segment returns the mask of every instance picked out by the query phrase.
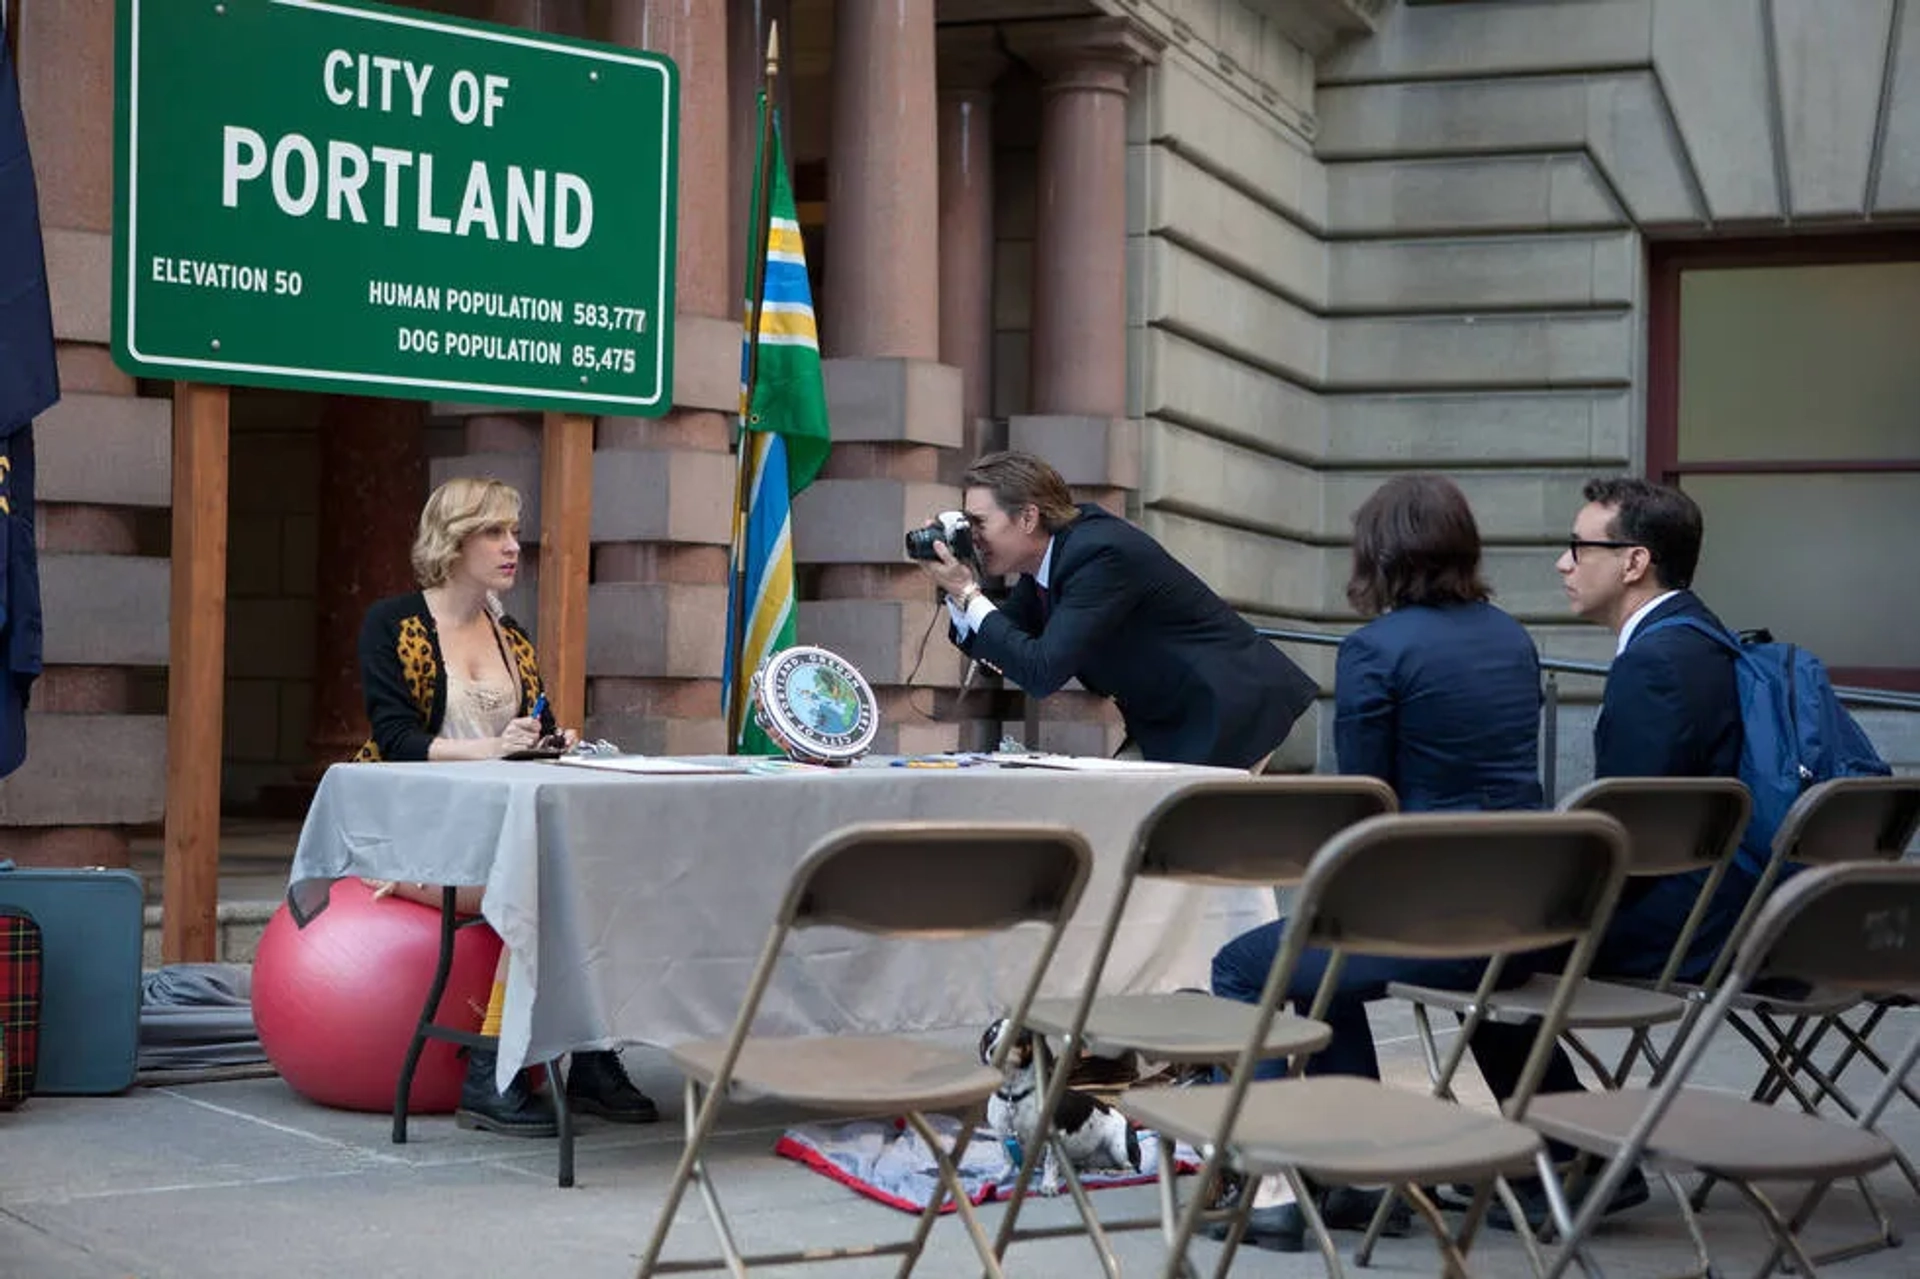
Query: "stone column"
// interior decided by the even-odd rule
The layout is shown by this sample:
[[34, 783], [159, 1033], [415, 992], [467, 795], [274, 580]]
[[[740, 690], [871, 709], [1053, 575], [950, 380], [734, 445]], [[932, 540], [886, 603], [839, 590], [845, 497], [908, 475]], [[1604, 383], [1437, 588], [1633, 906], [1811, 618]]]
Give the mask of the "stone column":
[[[1043, 78], [1030, 343], [1030, 413], [1009, 420], [1009, 445], [1043, 456], [1057, 467], [1081, 500], [1093, 500], [1125, 515], [1128, 492], [1138, 488], [1139, 424], [1127, 418], [1127, 100], [1133, 75], [1157, 57], [1159, 40], [1123, 18], [1100, 18], [1023, 26], [1009, 30], [1011, 47]], [[1065, 693], [1046, 700], [1041, 741], [1050, 748], [1102, 754], [1119, 744], [1118, 718], [1110, 706], [1083, 693]]]
[[1126, 415], [1126, 107], [1132, 73], [1155, 53], [1152, 40], [1122, 19], [1102, 19], [1017, 31], [1014, 47], [1039, 69], [1043, 82], [1032, 336], [1031, 407], [1036, 414]]
[[875, 749], [913, 752], [948, 748], [960, 742], [958, 726], [930, 719], [959, 681], [960, 662], [940, 634], [929, 638], [919, 672], [912, 671], [920, 641], [935, 616], [934, 591], [903, 555], [904, 529], [957, 502], [945, 458], [962, 444], [960, 375], [940, 360], [939, 172], [933, 0], [840, 0], [835, 10], [828, 174], [828, 255], [824, 296], [818, 300], [834, 447], [822, 477], [796, 501], [794, 516], [795, 555], [802, 568], [801, 638], [837, 651], [863, 671], [879, 697], [882, 725]]
[[1007, 64], [993, 30], [965, 26], [939, 33], [939, 239], [940, 361], [961, 371], [963, 437], [961, 449], [949, 456], [948, 480], [956, 482], [965, 463], [987, 449], [992, 412], [993, 354], [993, 290], [995, 271], [993, 85]]
[[603, 39], [672, 56], [681, 73], [674, 408], [661, 419], [603, 417], [596, 440], [589, 648], [589, 732], [644, 752], [705, 752], [725, 749], [720, 696], [733, 470], [728, 448], [738, 398], [739, 300], [733, 293], [733, 260], [745, 252], [742, 231], [730, 216], [728, 0], [608, 0]]
[[29, 864], [126, 866], [129, 856], [128, 826], [160, 821], [165, 801], [166, 722], [152, 676], [166, 666], [168, 643], [168, 560], [139, 553], [165, 547], [165, 535], [150, 532], [170, 502], [170, 410], [166, 399], [138, 399], [135, 381], [114, 366], [109, 355], [112, 205], [114, 20], [112, 5], [37, 4], [14, 6], [22, 99], [34, 165], [52, 296], [62, 400], [35, 424], [37, 532], [45, 616], [44, 673], [32, 692], [26, 763], [0, 786], [0, 854]]
[[824, 328], [828, 354], [837, 357], [939, 358], [938, 187], [933, 0], [839, 0], [835, 10], [833, 60], [834, 82], [828, 174], [829, 241]]
[[368, 734], [357, 654], [359, 632], [369, 606], [379, 599], [414, 588], [409, 553], [427, 488], [424, 402], [340, 395], [327, 397], [318, 428], [320, 494], [315, 585], [315, 632], [312, 711], [309, 744], [313, 775], [352, 755]]

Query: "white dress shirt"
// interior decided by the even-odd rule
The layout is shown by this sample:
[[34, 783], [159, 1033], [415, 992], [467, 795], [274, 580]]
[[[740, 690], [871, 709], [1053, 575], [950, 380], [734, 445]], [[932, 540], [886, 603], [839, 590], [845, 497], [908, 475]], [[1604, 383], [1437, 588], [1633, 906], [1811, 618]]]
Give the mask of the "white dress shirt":
[[1679, 593], [1677, 590], [1668, 590], [1658, 595], [1641, 606], [1628, 618], [1617, 639], [1616, 656], [1624, 652], [1637, 628], [1650, 612]]
[[[946, 603], [957, 635], [963, 639], [972, 633], [995, 607], [983, 594], [975, 594], [963, 611], [951, 596], [947, 596]], [[1048, 589], [1051, 557], [1055, 539], [1050, 537], [1040, 563], [1034, 575], [1035, 583], [1043, 590]]]

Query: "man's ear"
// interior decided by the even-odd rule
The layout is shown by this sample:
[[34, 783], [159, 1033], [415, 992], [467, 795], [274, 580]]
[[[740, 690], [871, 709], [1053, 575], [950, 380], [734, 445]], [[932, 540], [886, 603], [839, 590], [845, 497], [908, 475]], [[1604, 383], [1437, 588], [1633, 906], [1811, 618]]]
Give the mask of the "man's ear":
[[1652, 569], [1651, 554], [1647, 548], [1639, 546], [1627, 548], [1622, 580], [1629, 585], [1635, 585], [1652, 578]]

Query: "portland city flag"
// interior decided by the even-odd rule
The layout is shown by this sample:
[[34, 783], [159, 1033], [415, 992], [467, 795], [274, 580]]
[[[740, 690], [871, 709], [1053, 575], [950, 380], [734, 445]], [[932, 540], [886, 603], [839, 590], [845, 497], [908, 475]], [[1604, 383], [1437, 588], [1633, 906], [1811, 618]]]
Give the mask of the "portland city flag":
[[743, 340], [739, 494], [734, 517], [723, 694], [731, 748], [745, 754], [779, 753], [747, 712], [747, 680], [766, 657], [796, 642], [797, 593], [791, 537], [791, 500], [813, 480], [826, 458], [830, 442], [821, 357], [799, 226], [775, 117], [763, 92], [760, 97], [762, 151], [750, 225], [749, 286], [759, 280], [758, 297], [748, 296]]

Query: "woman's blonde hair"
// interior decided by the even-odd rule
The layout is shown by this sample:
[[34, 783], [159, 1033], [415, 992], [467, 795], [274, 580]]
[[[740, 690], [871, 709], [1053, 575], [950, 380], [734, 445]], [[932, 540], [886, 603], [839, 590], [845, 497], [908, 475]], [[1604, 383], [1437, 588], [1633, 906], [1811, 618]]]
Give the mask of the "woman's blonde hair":
[[484, 528], [518, 524], [523, 500], [514, 488], [496, 479], [460, 477], [443, 482], [430, 496], [422, 510], [410, 560], [421, 588], [437, 587], [447, 581], [465, 539]]

